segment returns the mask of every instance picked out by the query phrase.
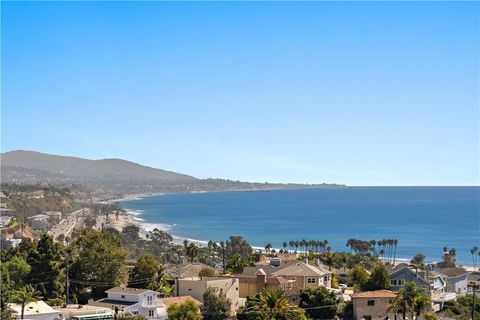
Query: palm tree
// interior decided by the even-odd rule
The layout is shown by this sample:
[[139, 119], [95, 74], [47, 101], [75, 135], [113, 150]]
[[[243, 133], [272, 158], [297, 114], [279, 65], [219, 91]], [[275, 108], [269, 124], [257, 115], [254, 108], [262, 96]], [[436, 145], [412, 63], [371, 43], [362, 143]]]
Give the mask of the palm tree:
[[476, 246], [474, 246], [470, 251], [472, 255], [472, 259], [474, 270], [476, 267], [477, 257], [478, 247]]
[[403, 316], [405, 320], [407, 312], [411, 314], [411, 319], [414, 319], [415, 315], [419, 316], [423, 310], [427, 308], [431, 305], [431, 301], [424, 288], [415, 286], [417, 285], [413, 282], [406, 282], [404, 287], [399, 290], [396, 297], [392, 303], [389, 307], [389, 311], [392, 310], [396, 313], [401, 313]]
[[186, 248], [186, 255], [190, 258], [190, 262], [193, 263], [194, 258], [198, 255], [198, 247], [195, 243], [191, 242]]
[[269, 243], [265, 245], [265, 249], [266, 253], [269, 253], [272, 248], [273, 247], [271, 243]]
[[395, 265], [396, 255], [396, 250], [398, 243], [398, 239], [394, 239], [393, 241], [394, 247], [394, 254], [393, 261], [393, 265]]
[[249, 306], [246, 311], [249, 313], [253, 314], [256, 319], [275, 320], [294, 320], [305, 319], [303, 312], [303, 310], [290, 304], [288, 297], [285, 293], [285, 291], [279, 288], [265, 288], [254, 298], [253, 305]]
[[287, 250], [288, 243], [287, 242], [283, 242], [283, 245], [284, 251]]
[[39, 297], [40, 292], [35, 290], [31, 285], [28, 285], [18, 290], [13, 293], [13, 298], [12, 300], [13, 302], [21, 304], [21, 319], [24, 319], [24, 311], [26, 304], [31, 303], [29, 302], [34, 302], [41, 298], [40, 295]]
[[226, 242], [222, 241], [221, 240], [220, 245], [222, 252], [222, 256], [223, 272], [225, 273], [226, 268], [225, 261], [225, 253], [226, 249], [225, 247], [225, 243]]

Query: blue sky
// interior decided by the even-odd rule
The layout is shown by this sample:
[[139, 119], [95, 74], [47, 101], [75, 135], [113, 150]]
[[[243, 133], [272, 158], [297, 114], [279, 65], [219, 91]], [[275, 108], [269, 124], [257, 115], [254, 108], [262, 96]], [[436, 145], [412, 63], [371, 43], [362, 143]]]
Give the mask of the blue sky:
[[479, 2], [309, 2], [297, 3], [279, 2], [136, 2], [2, 2], [1, 59], [1, 135], [2, 151], [21, 149], [96, 159], [116, 157], [200, 177], [219, 177], [252, 181], [289, 182], [335, 182], [353, 185], [480, 185], [479, 160]]

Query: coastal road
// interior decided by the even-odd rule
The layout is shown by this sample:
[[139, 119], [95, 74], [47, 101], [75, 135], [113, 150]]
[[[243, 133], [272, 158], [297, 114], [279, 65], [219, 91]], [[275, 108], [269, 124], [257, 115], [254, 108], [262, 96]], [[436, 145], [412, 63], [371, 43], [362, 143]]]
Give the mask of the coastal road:
[[84, 208], [71, 213], [67, 217], [63, 219], [48, 232], [55, 239], [62, 234], [66, 237], [70, 237], [74, 229], [79, 228], [83, 226], [85, 222], [86, 216], [90, 214], [90, 209]]

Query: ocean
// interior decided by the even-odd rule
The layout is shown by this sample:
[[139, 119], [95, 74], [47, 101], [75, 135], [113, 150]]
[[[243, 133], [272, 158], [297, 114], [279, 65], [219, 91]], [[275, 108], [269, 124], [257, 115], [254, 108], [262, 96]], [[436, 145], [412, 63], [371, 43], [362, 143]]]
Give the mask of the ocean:
[[284, 241], [297, 240], [323, 240], [327, 239], [333, 250], [349, 251], [345, 242], [351, 238], [366, 240], [398, 239], [397, 256], [404, 259], [409, 259], [418, 252], [424, 254], [427, 261], [440, 261], [444, 246], [457, 249], [457, 262], [466, 265], [473, 265], [470, 250], [475, 245], [480, 247], [480, 187], [348, 187], [350, 188], [223, 192], [170, 194], [133, 199], [122, 202], [122, 206], [148, 229], [155, 227], [165, 229], [177, 237], [205, 241], [211, 240], [219, 242], [226, 239], [231, 235], [241, 235], [253, 246], [263, 247], [270, 242], [276, 248], [281, 248]]

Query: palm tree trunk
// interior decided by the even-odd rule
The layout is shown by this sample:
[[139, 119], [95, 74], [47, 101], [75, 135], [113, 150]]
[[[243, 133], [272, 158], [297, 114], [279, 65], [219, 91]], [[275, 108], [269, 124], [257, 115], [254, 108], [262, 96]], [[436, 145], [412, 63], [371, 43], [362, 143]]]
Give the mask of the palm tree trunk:
[[21, 310], [21, 319], [23, 320], [24, 319], [24, 315], [25, 303], [22, 303]]

